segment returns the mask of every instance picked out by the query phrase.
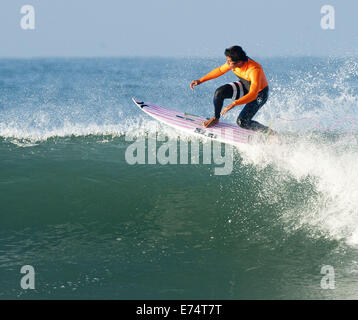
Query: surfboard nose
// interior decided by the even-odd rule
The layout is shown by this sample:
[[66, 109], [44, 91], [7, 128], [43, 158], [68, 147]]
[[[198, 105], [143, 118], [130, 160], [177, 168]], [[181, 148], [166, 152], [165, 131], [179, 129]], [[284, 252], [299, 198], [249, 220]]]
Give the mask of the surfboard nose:
[[140, 100], [137, 100], [137, 99], [133, 97], [132, 100], [135, 104], [140, 105], [140, 106], [144, 104], [144, 102]]

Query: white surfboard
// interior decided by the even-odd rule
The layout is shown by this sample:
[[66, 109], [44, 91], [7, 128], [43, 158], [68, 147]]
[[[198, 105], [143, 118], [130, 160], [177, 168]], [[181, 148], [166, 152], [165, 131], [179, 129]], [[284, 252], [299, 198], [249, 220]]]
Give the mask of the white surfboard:
[[157, 120], [179, 130], [198, 136], [209, 138], [217, 141], [234, 145], [251, 142], [253, 137], [258, 135], [257, 133], [251, 130], [244, 129], [235, 125], [229, 124], [221, 121], [217, 124], [206, 129], [203, 124], [207, 119], [203, 117], [194, 115], [180, 111], [173, 110], [151, 104], [132, 98], [133, 102], [143, 111]]

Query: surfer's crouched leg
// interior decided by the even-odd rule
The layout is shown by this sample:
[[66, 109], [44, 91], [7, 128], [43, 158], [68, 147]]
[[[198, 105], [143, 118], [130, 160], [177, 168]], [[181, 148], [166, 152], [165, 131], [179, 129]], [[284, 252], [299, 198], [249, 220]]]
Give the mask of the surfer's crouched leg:
[[268, 87], [265, 88], [259, 92], [257, 99], [245, 105], [243, 109], [240, 113], [237, 119], [237, 123], [240, 127], [256, 131], [266, 132], [270, 129], [269, 128], [252, 119], [259, 109], [266, 103], [268, 96]]
[[223, 106], [224, 100], [227, 99], [232, 98], [233, 94], [233, 89], [231, 85], [230, 84], [226, 84], [216, 89], [213, 101], [215, 109], [215, 118], [219, 119], [220, 117], [220, 113]]

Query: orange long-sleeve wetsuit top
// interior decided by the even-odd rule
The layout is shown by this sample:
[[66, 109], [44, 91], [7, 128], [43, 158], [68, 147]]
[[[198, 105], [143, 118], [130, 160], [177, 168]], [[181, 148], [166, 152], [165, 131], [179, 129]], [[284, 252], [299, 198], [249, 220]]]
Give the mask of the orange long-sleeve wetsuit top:
[[[241, 68], [235, 68], [232, 70], [236, 76], [237, 75], [244, 86], [247, 89], [248, 93], [239, 99], [233, 102], [234, 105], [239, 105], [248, 103], [254, 101], [257, 97], [259, 92], [263, 89], [268, 86], [268, 83], [266, 77], [260, 64], [249, 58]], [[225, 64], [213, 70], [209, 73], [200, 79], [200, 83], [216, 78], [224, 74], [230, 70], [230, 68], [226, 62]]]

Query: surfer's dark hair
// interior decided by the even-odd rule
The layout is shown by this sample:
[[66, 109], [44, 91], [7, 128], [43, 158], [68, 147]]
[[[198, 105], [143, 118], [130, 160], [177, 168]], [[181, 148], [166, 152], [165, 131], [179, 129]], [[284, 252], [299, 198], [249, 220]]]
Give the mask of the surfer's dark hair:
[[244, 50], [239, 46], [233, 46], [231, 47], [226, 49], [225, 52], [225, 56], [231, 58], [233, 62], [246, 61], [244, 62], [248, 61], [248, 58]]

